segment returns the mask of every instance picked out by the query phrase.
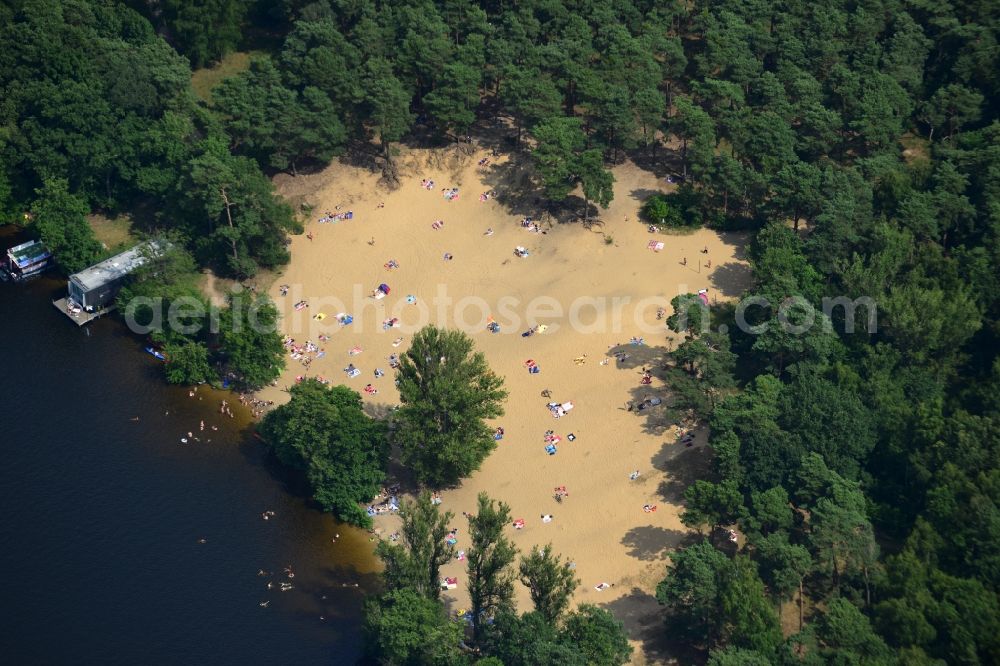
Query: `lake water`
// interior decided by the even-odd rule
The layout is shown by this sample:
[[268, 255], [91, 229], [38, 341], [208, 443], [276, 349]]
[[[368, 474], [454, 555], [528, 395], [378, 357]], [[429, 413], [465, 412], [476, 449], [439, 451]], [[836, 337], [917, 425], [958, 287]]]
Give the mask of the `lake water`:
[[[192, 399], [185, 389], [165, 385], [157, 362], [113, 316], [79, 328], [50, 304], [65, 280], [48, 277], [21, 285], [0, 282], [0, 372], [4, 378], [0, 410], [0, 516], [3, 626], [0, 630], [0, 655], [16, 664], [330, 664], [355, 663], [360, 653], [359, 620], [364, 593], [376, 585], [371, 545], [365, 532], [344, 528], [311, 506], [271, 462], [260, 442], [252, 436], [248, 414], [234, 410], [235, 420], [218, 414], [219, 400], [232, 395], [200, 389]], [[10, 233], [0, 235], [0, 250], [15, 242]], [[203, 441], [180, 444], [189, 429]], [[295, 586], [288, 593], [277, 590], [282, 580]], [[260, 515], [269, 509], [277, 515], [266, 522]], [[290, 564], [295, 574], [291, 580], [281, 571]], [[261, 568], [274, 576], [257, 576]]]

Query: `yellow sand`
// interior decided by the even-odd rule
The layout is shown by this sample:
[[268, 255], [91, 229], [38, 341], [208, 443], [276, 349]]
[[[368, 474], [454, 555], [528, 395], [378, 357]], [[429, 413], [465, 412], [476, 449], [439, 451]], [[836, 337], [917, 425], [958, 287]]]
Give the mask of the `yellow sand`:
[[[525, 528], [508, 532], [522, 552], [549, 542], [575, 565], [581, 584], [574, 601], [610, 607], [626, 624], [640, 651], [634, 661], [656, 660], [648, 639], [663, 633], [653, 590], [663, 575], [666, 555], [687, 533], [678, 519], [680, 492], [705, 465], [704, 434], [699, 432], [696, 447], [684, 448], [664, 427], [662, 406], [638, 414], [625, 411], [625, 401], [665, 395], [662, 380], [640, 387], [641, 367], [668, 345], [664, 322], [656, 320], [656, 303], [643, 305], [643, 330], [633, 318], [641, 300], [657, 297], [664, 303], [677, 294], [707, 288], [713, 302], [733, 298], [745, 287], [750, 273], [742, 257], [743, 235], [700, 231], [687, 235], [650, 234], [637, 220], [638, 207], [650, 193], [674, 187], [629, 163], [615, 168], [615, 201], [600, 215], [604, 225], [586, 229], [580, 224], [545, 224], [546, 235], [521, 229], [520, 218], [539, 211], [507, 209], [508, 185], [524, 181], [524, 171], [496, 158], [486, 169], [476, 167], [485, 152], [467, 155], [452, 151], [410, 151], [400, 158], [403, 185], [391, 193], [378, 186], [377, 175], [336, 163], [321, 174], [279, 180], [279, 189], [292, 200], [315, 205], [305, 234], [292, 239], [292, 263], [270, 290], [284, 315], [283, 328], [300, 343], [327, 332], [326, 355], [307, 370], [294, 360], [276, 388], [263, 396], [280, 402], [297, 375], [320, 376], [359, 390], [369, 382], [379, 389], [376, 397], [362, 394], [367, 404], [383, 410], [399, 402], [387, 356], [405, 351], [421, 310], [443, 289], [455, 302], [469, 295], [486, 300], [503, 329], [499, 335], [487, 332], [479, 308], [469, 306], [464, 317], [477, 345], [510, 390], [504, 417], [496, 421], [506, 432], [497, 449], [462, 487], [444, 492], [442, 508], [455, 513], [459, 550], [469, 547], [464, 511], [473, 511], [480, 490], [511, 505], [513, 518], [524, 518]], [[577, 297], [631, 299], [621, 309], [620, 330], [591, 331], [576, 331], [562, 318], [539, 314], [533, 322], [525, 316], [529, 302], [541, 296], [567, 311]], [[444, 595], [452, 611], [467, 607], [465, 562], [452, 561], [441, 574], [459, 578], [459, 588]], [[558, 420], [551, 417], [540, 391], [550, 389], [552, 402], [572, 401], [576, 408]], [[339, 205], [355, 217], [335, 224], [319, 224], [316, 220]], [[550, 429], [563, 438], [554, 457], [544, 453], [544, 432]], [[601, 365], [614, 345], [631, 355], [626, 362]], [[377, 302], [367, 296], [383, 281], [392, 288], [389, 296]], [[342, 328], [333, 316], [342, 311], [355, 315], [355, 323]], [[395, 517], [376, 518], [385, 535], [397, 528]], [[382, 331], [382, 320], [399, 315], [404, 327]], [[525, 338], [520, 333], [536, 323], [548, 324], [547, 331]], [[517, 299], [506, 316], [496, 305], [503, 296]], [[526, 589], [518, 584], [519, 608], [531, 608]], [[363, 373], [349, 380], [342, 369], [352, 361]], [[566, 486], [569, 496], [560, 504], [552, 497], [556, 486]], [[442, 189], [460, 187], [459, 199], [446, 202]], [[479, 194], [496, 188], [500, 199], [480, 203]], [[659, 254], [646, 248], [650, 239], [666, 243]], [[523, 363], [532, 358], [542, 370], [530, 375]], [[593, 325], [594, 309], [583, 309], [580, 319]], [[527, 247], [530, 257], [514, 257], [514, 246]], [[423, 177], [435, 180], [433, 192], [420, 187]], [[296, 313], [293, 303], [307, 299], [310, 307]], [[287, 298], [277, 293], [281, 283], [292, 286]], [[322, 304], [323, 297], [337, 298], [346, 305]], [[383, 268], [390, 258], [400, 263], [397, 271]], [[629, 345], [632, 336], [644, 337], [645, 346]], [[375, 367], [387, 371], [384, 378], [374, 379]], [[616, 585], [603, 591], [594, 590], [602, 582]], [[356, 292], [365, 306], [350, 305]], [[452, 316], [434, 323], [455, 326]], [[656, 512], [643, 512], [645, 503], [658, 506]], [[405, 341], [396, 349], [390, 343], [401, 335]], [[364, 348], [357, 356], [347, 354], [355, 345]], [[406, 305], [406, 295], [416, 296], [418, 304]], [[540, 521], [542, 513], [554, 516], [548, 525]], [[642, 473], [637, 481], [628, 480], [633, 469]], [[328, 315], [322, 322], [312, 319], [319, 311]], [[435, 220], [444, 220], [444, 228], [433, 230]]]

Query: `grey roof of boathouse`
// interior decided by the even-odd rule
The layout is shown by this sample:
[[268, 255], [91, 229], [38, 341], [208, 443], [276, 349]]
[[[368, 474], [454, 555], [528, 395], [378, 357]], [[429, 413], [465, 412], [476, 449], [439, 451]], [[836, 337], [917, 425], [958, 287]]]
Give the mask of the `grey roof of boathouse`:
[[145, 249], [149, 246], [156, 251], [161, 251], [161, 244], [153, 242], [154, 243], [142, 243], [126, 251], [107, 259], [70, 276], [70, 280], [77, 282], [88, 292], [127, 275], [146, 262]]

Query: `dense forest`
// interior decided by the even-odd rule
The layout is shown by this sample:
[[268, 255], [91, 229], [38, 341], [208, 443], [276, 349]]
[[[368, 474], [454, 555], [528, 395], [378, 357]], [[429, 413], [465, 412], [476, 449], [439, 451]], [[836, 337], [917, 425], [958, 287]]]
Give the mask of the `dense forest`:
[[[549, 199], [566, 199], [579, 184], [587, 201], [608, 205], [613, 164], [629, 156], [641, 165], [669, 165], [684, 181], [677, 194], [657, 204], [681, 224], [754, 229], [752, 295], [771, 304], [751, 311], [752, 325], [773, 319], [785, 299], [799, 299], [789, 318], [798, 324], [826, 298], [873, 299], [878, 326], [848, 329], [844, 308], [835, 309], [799, 335], [773, 326], [753, 336], [732, 325], [733, 311], [712, 311], [712, 331], [670, 322], [686, 339], [666, 355], [677, 403], [710, 422], [714, 475], [688, 488], [684, 520], [704, 536], [678, 552], [658, 589], [668, 630], [719, 666], [770, 664], [1000, 664], [1000, 338], [1000, 10], [991, 2], [905, 0], [529, 0], [517, 3], [440, 0], [276, 2], [229, 0], [6, 0], [0, 3], [0, 219], [21, 222], [23, 213], [69, 271], [101, 255], [84, 215], [92, 211], [129, 212], [147, 233], [175, 239], [174, 269], [135, 287], [144, 293], [189, 293], [184, 275], [203, 265], [239, 279], [287, 262], [286, 236], [298, 230], [295, 212], [274, 193], [268, 175], [320, 167], [339, 154], [361, 152], [391, 180], [396, 142], [463, 140], [484, 123], [510, 120], [510, 149], [531, 160]], [[574, 619], [509, 614], [499, 593], [494, 635], [475, 636], [485, 663], [621, 663], [628, 651], [573, 653]], [[437, 604], [400, 585], [372, 615], [375, 651], [386, 663], [459, 663], [472, 659], [466, 651], [431, 651], [413, 621], [441, 629]], [[238, 48], [258, 52], [248, 69], [217, 86], [207, 103], [192, 94], [190, 72]], [[170, 339], [203, 375], [205, 340], [197, 335]], [[778, 610], [792, 608], [795, 631], [782, 630]], [[550, 636], [548, 651], [530, 650], [531, 636]], [[741, 535], [736, 547], [724, 535], [732, 527]], [[409, 625], [391, 622], [393, 608]]]

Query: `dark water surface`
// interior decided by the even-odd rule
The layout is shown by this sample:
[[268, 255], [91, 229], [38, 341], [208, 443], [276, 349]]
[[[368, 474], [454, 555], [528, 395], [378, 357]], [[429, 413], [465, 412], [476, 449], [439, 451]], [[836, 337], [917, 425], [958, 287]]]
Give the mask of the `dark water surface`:
[[[165, 386], [155, 359], [111, 316], [80, 329], [51, 305], [51, 298], [65, 283], [51, 277], [20, 285], [0, 283], [0, 441], [4, 449], [0, 464], [0, 605], [0, 654], [7, 664], [352, 664], [359, 655], [358, 621], [364, 590], [373, 583], [371, 546], [365, 534], [340, 527], [288, 489], [249, 430], [245, 413], [233, 419], [219, 415], [218, 404], [226, 394], [201, 390], [191, 399], [186, 389]], [[200, 442], [179, 443], [188, 430], [197, 431], [201, 418], [207, 423]], [[295, 585], [289, 593], [276, 590], [282, 579]], [[12, 243], [12, 237], [0, 234], [0, 251]], [[296, 573], [291, 581], [281, 571], [289, 564]], [[259, 569], [275, 572], [274, 578], [258, 577]], [[274, 519], [262, 520], [264, 510], [276, 511]]]

